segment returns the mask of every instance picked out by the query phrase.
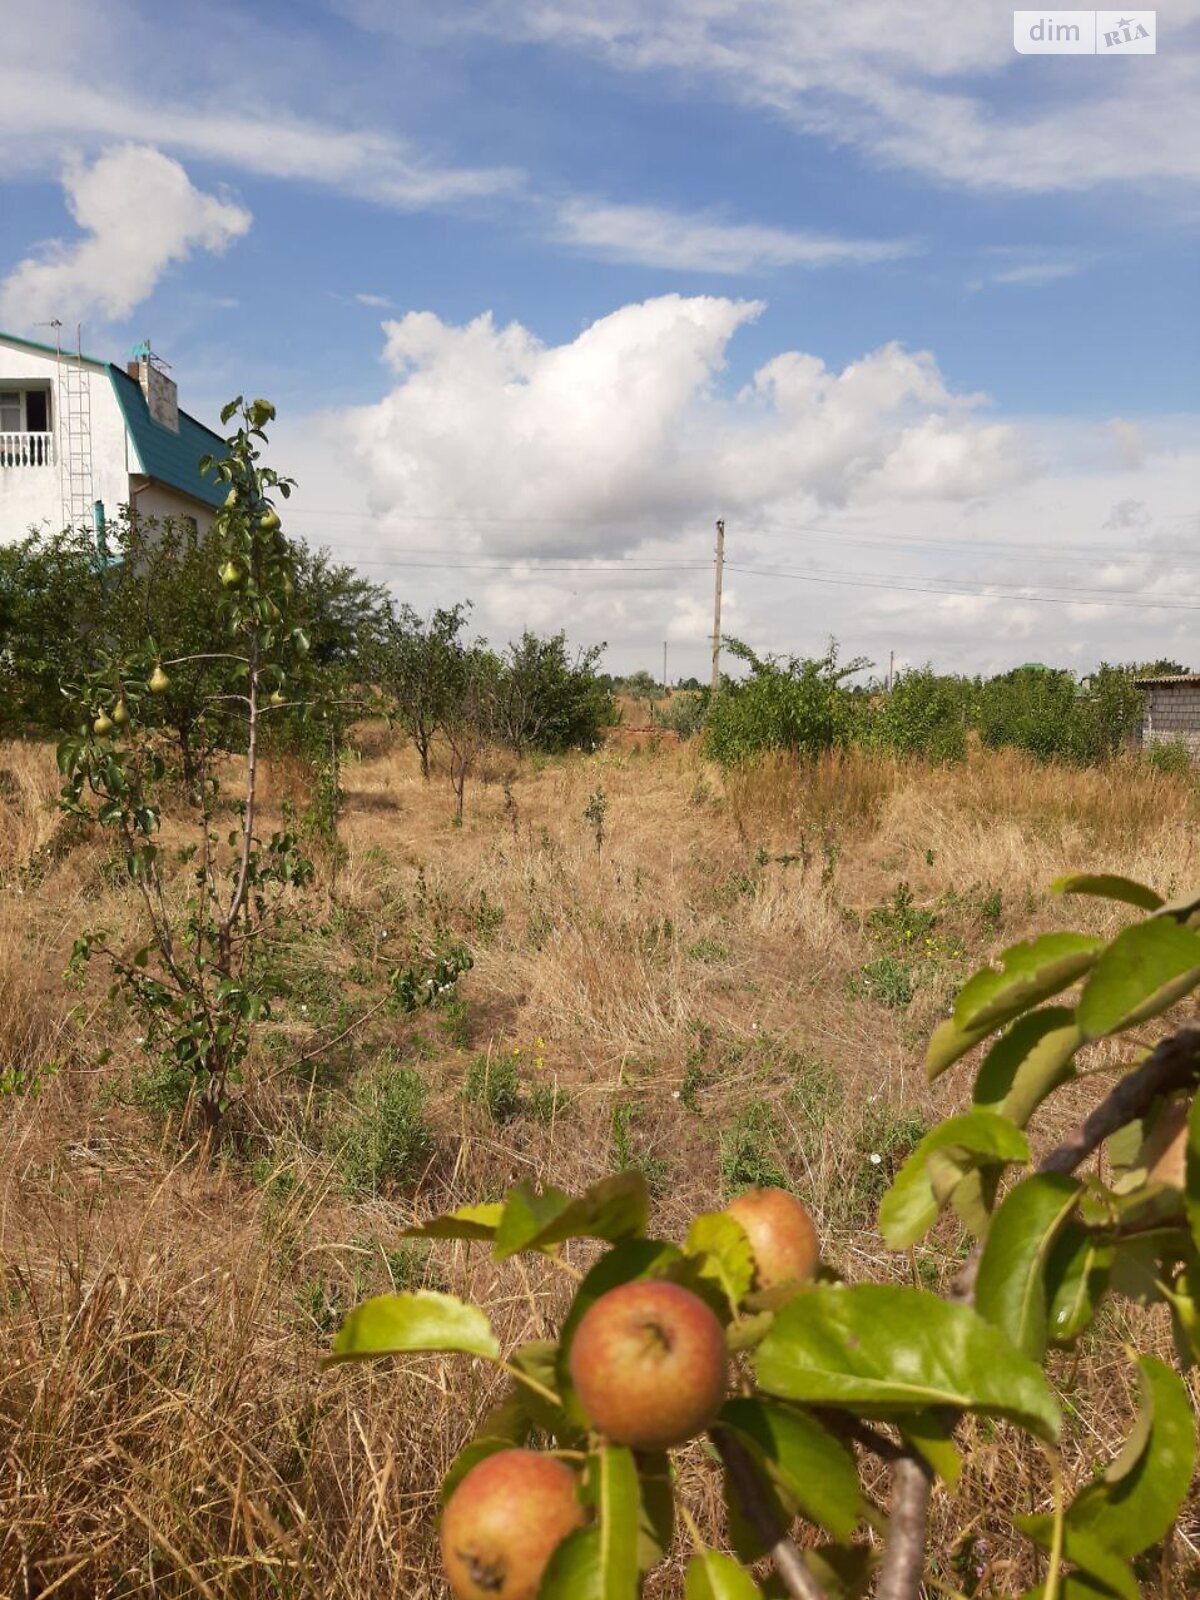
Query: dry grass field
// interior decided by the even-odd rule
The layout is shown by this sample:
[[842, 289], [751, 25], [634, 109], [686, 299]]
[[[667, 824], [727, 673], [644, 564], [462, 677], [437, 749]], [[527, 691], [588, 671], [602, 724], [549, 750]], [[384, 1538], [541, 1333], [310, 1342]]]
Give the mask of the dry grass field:
[[[64, 982], [73, 937], [87, 925], [133, 943], [139, 909], [104, 841], [55, 817], [52, 751], [0, 746], [0, 1594], [33, 1597], [379, 1600], [441, 1595], [432, 1541], [439, 1477], [497, 1390], [494, 1377], [466, 1359], [429, 1357], [394, 1367], [320, 1369], [334, 1328], [356, 1298], [394, 1285], [446, 1287], [485, 1300], [506, 1343], [551, 1328], [570, 1286], [550, 1264], [492, 1263], [482, 1246], [418, 1246], [399, 1237], [411, 1220], [528, 1179], [571, 1188], [632, 1163], [647, 1171], [660, 1233], [679, 1238], [690, 1216], [756, 1180], [792, 1184], [818, 1217], [829, 1260], [848, 1275], [942, 1282], [960, 1246], [949, 1226], [913, 1255], [889, 1256], [874, 1230], [874, 1210], [891, 1174], [932, 1117], [964, 1100], [969, 1063], [929, 1090], [920, 1067], [924, 1041], [965, 975], [1008, 942], [1057, 926], [1112, 931], [1120, 909], [1052, 900], [1044, 891], [1058, 872], [1083, 867], [1122, 870], [1169, 891], [1200, 880], [1200, 790], [1131, 764], [1076, 772], [982, 751], [945, 773], [850, 753], [802, 774], [783, 761], [725, 778], [687, 746], [633, 738], [589, 756], [494, 770], [468, 789], [466, 827], [455, 830], [445, 777], [423, 785], [413, 756], [370, 728], [345, 773], [344, 862], [323, 872], [271, 957], [277, 994], [216, 1164], [198, 1168], [179, 1082], [140, 1045], [136, 1020], [107, 1001], [103, 973]], [[1003, 1427], [978, 1428], [952, 1520], [970, 1536], [941, 1544], [936, 1573], [949, 1594], [1013, 1595], [1033, 1573], [1002, 1529], [1007, 1513], [1046, 1505], [1045, 1464]], [[1110, 1339], [1054, 1366], [1073, 1404], [1068, 1459], [1076, 1475], [1114, 1447], [1131, 1416], [1120, 1346]], [[412, 1017], [382, 1005], [388, 972], [442, 931], [469, 946], [475, 964], [445, 1005]], [[681, 1489], [701, 1525], [720, 1539], [721, 1514], [709, 1461], [700, 1447], [681, 1459]], [[1149, 1578], [1146, 1593], [1180, 1593], [1200, 1542], [1194, 1513], [1178, 1537], [1172, 1577]], [[267, 811], [303, 797], [297, 773], [271, 770]], [[1137, 1317], [1142, 1341], [1167, 1343], [1155, 1313], [1115, 1310], [1107, 1324]], [[602, 841], [583, 813], [599, 787], [607, 800]], [[681, 1594], [679, 1561], [653, 1580], [652, 1595]], [[952, 1519], [939, 1489], [934, 1534]]]

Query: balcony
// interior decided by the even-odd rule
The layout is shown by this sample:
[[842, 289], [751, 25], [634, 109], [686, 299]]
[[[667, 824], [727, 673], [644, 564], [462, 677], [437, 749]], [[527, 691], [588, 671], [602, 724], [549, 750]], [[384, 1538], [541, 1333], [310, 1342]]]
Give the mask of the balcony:
[[28, 468], [51, 467], [56, 463], [53, 432], [0, 431], [0, 468]]

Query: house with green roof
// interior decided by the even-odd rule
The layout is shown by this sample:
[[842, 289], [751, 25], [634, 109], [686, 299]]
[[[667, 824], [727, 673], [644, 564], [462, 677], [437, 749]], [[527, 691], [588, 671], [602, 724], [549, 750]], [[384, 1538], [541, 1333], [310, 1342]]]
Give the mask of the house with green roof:
[[124, 366], [0, 331], [0, 542], [17, 540], [34, 528], [57, 530], [70, 526], [100, 530], [126, 507], [139, 520], [189, 519], [204, 529], [222, 502], [225, 491], [213, 474], [200, 473], [202, 456], [222, 453], [223, 439], [179, 406], [177, 386], [164, 363], [144, 344]]

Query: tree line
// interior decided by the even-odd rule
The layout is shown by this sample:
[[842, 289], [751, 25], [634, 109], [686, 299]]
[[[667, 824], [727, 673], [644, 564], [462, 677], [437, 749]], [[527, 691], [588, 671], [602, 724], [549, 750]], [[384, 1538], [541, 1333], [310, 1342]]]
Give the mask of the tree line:
[[[289, 573], [288, 609], [295, 628], [280, 656], [275, 692], [283, 703], [270, 727], [269, 745], [321, 760], [350, 723], [370, 714], [386, 716], [411, 739], [427, 779], [436, 743], [447, 749], [457, 815], [461, 818], [466, 784], [484, 748], [501, 745], [517, 756], [593, 747], [617, 712], [607, 681], [598, 671], [603, 644], [572, 650], [564, 633], [543, 637], [529, 631], [499, 650], [470, 633], [470, 602], [437, 609], [425, 617], [346, 565], [278, 532]], [[79, 706], [69, 690], [104, 667], [135, 655], [186, 661], [186, 670], [163, 672], [164, 685], [145, 709], [170, 737], [184, 781], [194, 783], [205, 752], [241, 750], [246, 728], [235, 695], [237, 670], [222, 648], [229, 595], [241, 582], [238, 564], [223, 559], [222, 534], [179, 522], [133, 524], [125, 519], [109, 528], [102, 551], [86, 532], [33, 533], [0, 551], [0, 735], [54, 736], [75, 726]]]
[[[667, 726], [678, 720], [682, 732], [701, 721], [707, 752], [723, 765], [732, 765], [769, 750], [789, 750], [801, 758], [852, 745], [944, 764], [964, 759], [971, 734], [989, 749], [1016, 748], [1042, 761], [1057, 760], [1079, 765], [1100, 765], [1129, 748], [1142, 717], [1143, 697], [1135, 682], [1139, 676], [1186, 671], [1178, 662], [1166, 661], [1101, 666], [1082, 679], [1068, 670], [1028, 664], [991, 677], [939, 674], [930, 665], [903, 672], [888, 689], [876, 682], [851, 683], [870, 667], [863, 659], [842, 662], [834, 642], [821, 657], [761, 657], [737, 640], [726, 640], [727, 650], [748, 667], [745, 677], [724, 680], [719, 695], [660, 717]], [[1160, 764], [1175, 767], [1186, 754], [1168, 747], [1153, 752]]]

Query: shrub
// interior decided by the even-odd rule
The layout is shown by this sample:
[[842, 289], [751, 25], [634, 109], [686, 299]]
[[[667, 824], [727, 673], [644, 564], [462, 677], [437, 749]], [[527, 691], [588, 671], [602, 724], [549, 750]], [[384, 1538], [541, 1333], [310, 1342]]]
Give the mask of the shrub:
[[705, 752], [723, 765], [735, 765], [768, 751], [781, 750], [812, 759], [824, 751], [849, 743], [854, 716], [844, 680], [865, 665], [859, 660], [839, 668], [835, 643], [822, 658], [760, 658], [738, 640], [726, 641], [730, 654], [748, 663], [751, 675], [740, 682], [725, 682], [719, 695], [709, 704], [705, 732]]
[[1144, 759], [1149, 766], [1160, 773], [1180, 777], [1192, 777], [1195, 772], [1192, 756], [1188, 746], [1184, 740], [1176, 739], [1168, 742], [1159, 742], [1152, 744], [1145, 750]]
[[705, 690], [698, 693], [676, 694], [662, 706], [651, 705], [651, 720], [654, 725], [676, 733], [683, 739], [690, 739], [703, 731], [706, 721], [709, 704], [709, 692]]
[[519, 1078], [516, 1058], [510, 1054], [498, 1055], [478, 1054], [470, 1064], [463, 1090], [464, 1099], [470, 1104], [481, 1107], [495, 1124], [505, 1124], [520, 1114], [522, 1107]]
[[718, 1162], [723, 1194], [728, 1197], [750, 1187], [787, 1186], [786, 1175], [768, 1152], [768, 1148], [776, 1145], [781, 1131], [778, 1115], [766, 1102], [759, 1101], [753, 1103], [740, 1113], [730, 1128], [721, 1135]]
[[965, 754], [966, 734], [966, 710], [964, 688], [961, 680], [938, 675], [927, 666], [906, 673], [899, 677], [879, 708], [869, 718], [866, 733], [868, 742], [899, 755], [922, 757], [938, 765], [962, 760]]
[[415, 1181], [432, 1154], [436, 1143], [424, 1115], [428, 1092], [425, 1082], [414, 1069], [389, 1066], [376, 1071], [357, 1085], [352, 1098], [352, 1110], [336, 1131], [337, 1150], [336, 1161], [348, 1192], [359, 1194], [374, 1194]]

